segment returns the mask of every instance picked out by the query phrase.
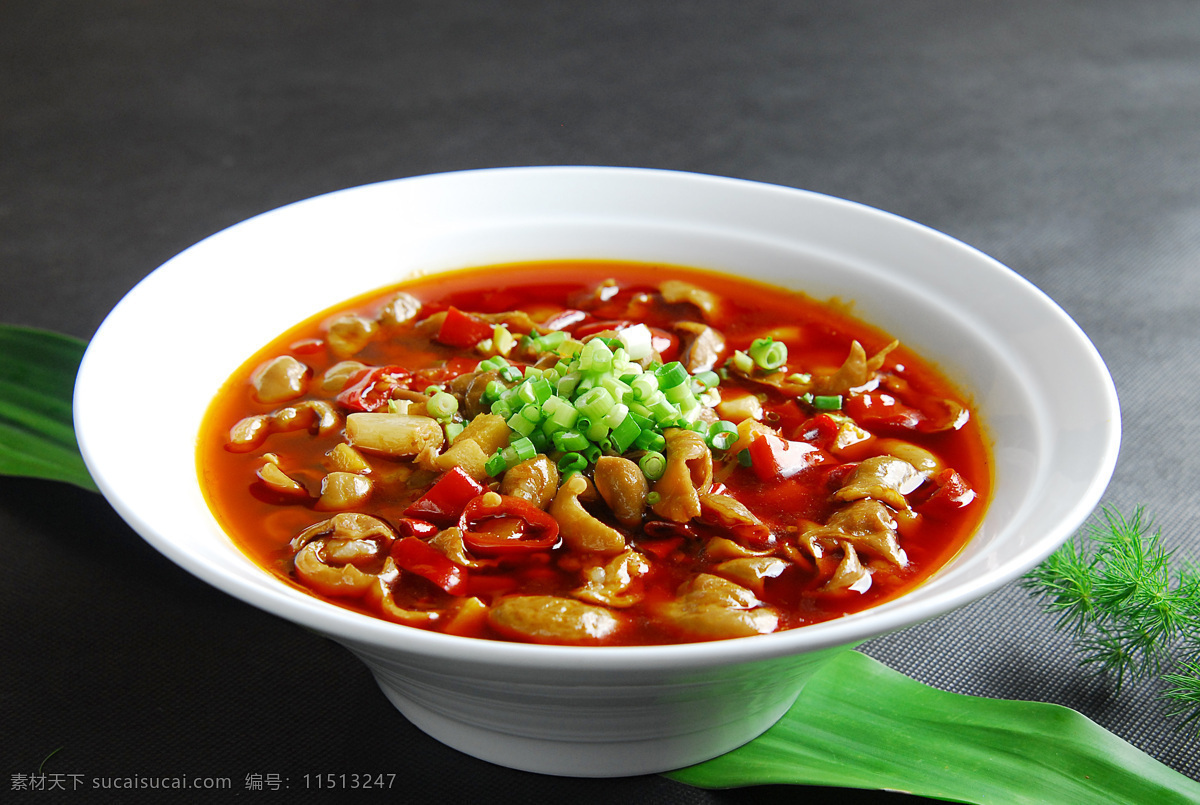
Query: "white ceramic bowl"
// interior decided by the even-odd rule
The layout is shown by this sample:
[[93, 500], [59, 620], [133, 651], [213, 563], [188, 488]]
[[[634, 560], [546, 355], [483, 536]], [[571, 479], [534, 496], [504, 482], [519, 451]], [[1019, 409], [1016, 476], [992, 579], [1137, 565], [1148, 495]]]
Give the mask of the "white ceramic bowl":
[[[713, 757], [758, 736], [786, 711], [811, 673], [832, 651], [932, 617], [983, 596], [1034, 566], [1067, 538], [1093, 511], [1114, 469], [1119, 443], [1119, 409], [1111, 379], [1090, 341], [1060, 308], [1017, 274], [958, 241], [903, 219], [847, 201], [777, 186], [684, 173], [611, 168], [516, 168], [415, 177], [332, 193], [255, 217], [196, 244], [149, 275], [110, 314], [90, 344], [76, 383], [75, 422], [83, 457], [104, 495], [133, 528], [170, 559], [227, 593], [333, 638], [363, 659], [390, 700], [417, 726], [450, 746], [495, 763], [536, 772], [578, 776], [619, 776], [664, 771]], [[415, 274], [470, 266], [550, 258], [604, 258], [673, 263], [747, 275], [825, 297], [853, 300], [856, 313], [932, 359], [974, 397], [994, 446], [995, 494], [980, 530], [960, 556], [921, 589], [869, 611], [794, 631], [714, 643], [652, 647], [579, 648], [492, 642], [425, 632], [354, 613], [288, 588], [241, 554], [210, 514], [197, 483], [194, 454], [199, 423], [218, 386], [253, 352], [298, 321], [347, 298]], [[126, 378], [155, 365], [171, 367], [170, 396], [159, 406], [127, 406]]]

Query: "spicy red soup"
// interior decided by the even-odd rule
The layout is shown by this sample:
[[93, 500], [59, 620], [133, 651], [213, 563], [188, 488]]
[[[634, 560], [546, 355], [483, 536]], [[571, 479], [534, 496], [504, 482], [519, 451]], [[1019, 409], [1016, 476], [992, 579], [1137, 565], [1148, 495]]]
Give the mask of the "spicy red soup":
[[497, 266], [419, 279], [347, 303], [293, 328], [248, 361], [215, 398], [202, 429], [197, 462], [209, 505], [247, 555], [288, 583], [343, 606], [405, 625], [478, 638], [575, 645], [640, 645], [725, 639], [795, 628], [856, 612], [912, 589], [954, 556], [977, 528], [991, 483], [987, 450], [969, 404], [932, 367], [888, 336], [804, 295], [740, 279], [672, 266], [573, 261]]

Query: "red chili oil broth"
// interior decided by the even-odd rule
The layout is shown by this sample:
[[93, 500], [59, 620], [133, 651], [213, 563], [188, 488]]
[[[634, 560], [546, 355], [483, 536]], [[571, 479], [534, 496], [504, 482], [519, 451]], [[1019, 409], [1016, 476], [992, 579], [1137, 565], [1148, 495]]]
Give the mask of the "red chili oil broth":
[[[268, 413], [280, 406], [257, 402], [248, 377], [264, 360], [289, 353], [312, 368], [314, 378], [339, 361], [324, 346], [324, 326], [336, 316], [351, 313], [372, 317], [401, 289], [423, 302], [419, 320], [450, 306], [483, 314], [524, 308], [537, 322], [556, 311], [580, 307], [605, 283], [616, 280], [616, 290], [588, 311], [597, 319], [634, 319], [669, 331], [676, 320], [697, 316], [689, 303], [639, 304], [640, 294], [653, 294], [662, 280], [680, 279], [706, 288], [724, 299], [721, 319], [708, 322], [724, 334], [728, 353], [745, 347], [766, 328], [795, 328], [797, 336], [784, 339], [792, 371], [832, 370], [841, 365], [855, 339], [872, 355], [894, 339], [849, 316], [844, 305], [817, 302], [802, 294], [740, 278], [675, 266], [603, 261], [556, 261], [487, 267], [418, 278], [342, 303], [288, 330], [249, 359], [220, 390], [202, 424], [197, 460], [202, 486], [212, 512], [240, 549], [281, 581], [320, 598], [292, 576], [290, 541], [299, 531], [334, 514], [313, 508], [327, 467], [325, 455], [342, 437], [317, 438], [306, 431], [272, 434], [262, 447], [242, 454], [225, 449], [231, 426], [245, 417]], [[961, 550], [981, 520], [992, 484], [989, 456], [979, 424], [974, 416], [958, 430], [928, 434], [896, 429], [876, 431], [877, 435], [900, 438], [927, 449], [962, 476], [978, 496], [974, 502], [947, 520], [923, 519], [900, 534], [910, 564], [900, 573], [877, 573], [867, 593], [816, 594], [815, 563], [799, 561], [777, 578], [768, 580], [763, 601], [781, 610], [780, 630], [841, 617], [894, 598], [920, 585]], [[763, 484], [748, 470], [734, 470], [725, 481], [727, 489], [782, 535], [800, 518], [823, 523], [833, 510], [838, 467], [821, 466], [776, 484]], [[634, 628], [620, 633], [619, 644], [657, 644], [687, 641], [647, 615], [654, 602], [668, 600], [689, 576], [711, 530], [703, 524], [689, 525], [673, 537], [642, 537], [655, 568], [644, 579], [645, 601], [632, 609]], [[485, 598], [507, 593], [566, 595], [579, 585], [578, 577], [561, 569], [575, 564], [546, 552], [502, 561], [492, 573], [472, 575], [470, 593]], [[402, 336], [374, 341], [352, 359], [368, 365], [401, 365], [414, 371], [457, 356], [459, 364], [476, 363], [482, 356], [432, 343], [422, 336]], [[885, 367], [904, 378], [914, 394], [967, 402], [945, 377], [902, 345], [888, 356]], [[256, 475], [266, 451], [286, 457], [289, 475], [309, 489], [311, 500], [287, 503], [263, 488]], [[394, 524], [420, 490], [404, 492], [381, 487], [361, 510]], [[767, 421], [787, 436], [813, 413], [794, 403], [768, 406]], [[409, 594], [433, 604], [448, 595], [420, 577], [404, 577]], [[372, 457], [373, 472], [382, 477], [406, 461]], [[323, 600], [381, 618], [363, 604], [335, 598]], [[509, 639], [484, 625], [470, 636], [488, 639]], [[429, 381], [445, 379], [432, 370]]]

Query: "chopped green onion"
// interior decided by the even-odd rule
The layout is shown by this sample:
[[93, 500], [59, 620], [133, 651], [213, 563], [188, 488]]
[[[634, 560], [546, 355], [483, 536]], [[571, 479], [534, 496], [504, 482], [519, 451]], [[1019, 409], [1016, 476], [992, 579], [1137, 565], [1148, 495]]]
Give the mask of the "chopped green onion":
[[589, 443], [586, 437], [578, 431], [574, 430], [567, 430], [553, 434], [552, 439], [554, 445], [557, 450], [564, 452], [569, 452], [585, 450]]
[[607, 428], [614, 429], [628, 418], [630, 408], [622, 403], [615, 403], [604, 415], [601, 420]]
[[[719, 403], [720, 373], [706, 369], [693, 376], [679, 360], [663, 365], [660, 360], [647, 360], [653, 354], [649, 329], [641, 324], [621, 330], [617, 337], [595, 337], [581, 343], [561, 331], [523, 336], [522, 348], [537, 353], [555, 352], [561, 358], [550, 367], [517, 366], [497, 354], [479, 363], [479, 371], [495, 371], [500, 377], [486, 384], [481, 400], [486, 409], [503, 418], [510, 430], [511, 444], [488, 459], [488, 472], [495, 476], [529, 456], [529, 451], [559, 453], [564, 473], [584, 469], [604, 454], [620, 455], [636, 449], [644, 453], [639, 459], [648, 478], [658, 479], [665, 468], [666, 427], [690, 428], [700, 434], [713, 449], [728, 449], [736, 440], [736, 430], [730, 422], [710, 428], [706, 414]], [[456, 413], [441, 401], [428, 409], [434, 417], [451, 418]], [[498, 327], [493, 330], [493, 346], [502, 346], [507, 329]], [[642, 356], [643, 346], [651, 349]]]
[[483, 372], [488, 371], [498, 371], [502, 368], [508, 365], [507, 360], [501, 356], [497, 355], [480, 362], [477, 367], [477, 371]]
[[508, 390], [506, 385], [498, 380], [493, 379], [487, 383], [484, 390], [483, 397], [485, 400], [492, 401], [499, 399], [504, 392]]
[[670, 402], [681, 406], [690, 401], [695, 401], [695, 396], [689, 384], [680, 384], [671, 387], [664, 390], [664, 397]]
[[650, 451], [660, 451], [665, 448], [666, 441], [663, 435], [652, 430], [642, 430], [635, 439], [634, 444], [637, 448]]
[[662, 453], [655, 451], [648, 451], [638, 460], [639, 467], [647, 479], [651, 481], [658, 481], [662, 476], [666, 467], [666, 461], [665, 457]]
[[842, 407], [842, 395], [813, 395], [812, 402], [813, 407], [819, 410], [840, 410]]
[[502, 474], [508, 467], [507, 462], [501, 452], [498, 451], [490, 457], [485, 464], [485, 471], [492, 477]]
[[646, 499], [647, 504], [652, 506], [655, 505], [661, 501], [661, 497], [660, 493], [651, 491], [647, 496]]
[[709, 425], [705, 435], [707, 444], [714, 449], [722, 451], [729, 449], [736, 441], [738, 437], [737, 428], [733, 423], [726, 420], [720, 420]]
[[670, 404], [665, 397], [661, 397], [649, 405], [650, 410], [656, 422], [662, 427], [667, 427], [672, 425], [679, 420], [679, 410]]
[[549, 452], [552, 448], [552, 444], [549, 436], [540, 429], [536, 429], [527, 437], [532, 443], [536, 449], [536, 452], [540, 454]]
[[752, 375], [756, 365], [753, 359], [744, 352], [738, 350], [733, 353], [729, 360], [735, 370], [745, 375]]
[[522, 345], [535, 353], [550, 352], [555, 350], [568, 338], [568, 334], [564, 331], [553, 331], [544, 335], [531, 334], [525, 337], [522, 341]]
[[577, 357], [583, 346], [582, 342], [577, 341], [571, 338], [568, 338], [560, 344], [556, 351], [559, 355], [565, 359], [569, 359]]
[[721, 432], [711, 437], [711, 447], [719, 451], [726, 451], [736, 443], [738, 437], [736, 433]]
[[509, 427], [514, 431], [524, 437], [528, 437], [536, 428], [536, 423], [529, 421], [520, 411], [511, 415], [506, 421]]
[[587, 466], [587, 460], [580, 454], [576, 452], [568, 452], [563, 455], [556, 466], [562, 475], [566, 475], [584, 470]]
[[513, 414], [512, 406], [505, 400], [501, 398], [494, 401], [490, 407], [490, 412], [506, 419], [510, 418]]
[[560, 377], [556, 384], [556, 391], [558, 395], [566, 399], [570, 399], [573, 395], [583, 376], [577, 371], [571, 371]]
[[724, 432], [737, 433], [737, 425], [730, 421], [726, 420], [719, 420], [709, 425], [709, 434], [713, 435]]
[[600, 443], [607, 437], [611, 429], [605, 424], [603, 420], [599, 420], [591, 423], [589, 427], [583, 431], [588, 440], [595, 443]]
[[758, 367], [767, 370], [775, 370], [787, 362], [787, 345], [768, 337], [754, 340], [750, 346], [748, 352], [749, 356]]
[[657, 377], [655, 373], [643, 373], [632, 380], [630, 385], [635, 398], [640, 401], [646, 400], [659, 390], [659, 385]]
[[692, 380], [693, 388], [698, 392], [716, 387], [720, 383], [720, 378], [716, 372], [709, 370], [698, 373], [694, 375]]
[[522, 407], [518, 414], [533, 424], [540, 424], [543, 418], [543, 414], [540, 406], [536, 403], [529, 403]]
[[617, 400], [622, 400], [630, 393], [631, 387], [615, 375], [604, 375], [599, 380], [598, 386], [605, 389]]
[[440, 420], [451, 418], [458, 410], [458, 401], [456, 397], [444, 391], [437, 391], [426, 404], [426, 411], [434, 418]]
[[586, 392], [575, 401], [575, 408], [583, 415], [594, 421], [601, 419], [616, 403], [612, 394], [605, 388], [600, 385]]
[[536, 448], [529, 438], [518, 438], [509, 445], [514, 450], [519, 463], [535, 457], [538, 453]]
[[614, 356], [612, 351], [603, 338], [593, 338], [585, 343], [580, 355], [580, 370], [587, 372], [604, 372], [611, 369]]
[[559, 397], [552, 397], [543, 407], [543, 413], [547, 414], [547, 421], [552, 423], [557, 427], [570, 428], [576, 425], [579, 417], [578, 411], [568, 402]]
[[610, 437], [616, 452], [624, 454], [643, 432], [631, 415], [626, 415], [612, 431]]
[[679, 385], [689, 378], [686, 368], [680, 362], [676, 361], [664, 366], [655, 372], [658, 382], [659, 388], [665, 390]]

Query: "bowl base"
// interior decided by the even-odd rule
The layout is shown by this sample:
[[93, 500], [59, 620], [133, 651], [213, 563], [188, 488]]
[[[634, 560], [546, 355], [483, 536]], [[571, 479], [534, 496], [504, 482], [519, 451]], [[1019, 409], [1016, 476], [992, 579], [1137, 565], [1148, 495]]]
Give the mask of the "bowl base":
[[737, 721], [685, 734], [644, 740], [602, 741], [573, 741], [556, 738], [538, 738], [511, 734], [464, 722], [433, 711], [405, 697], [381, 681], [380, 688], [391, 703], [415, 726], [439, 742], [475, 758], [513, 769], [555, 776], [602, 778], [655, 774], [681, 768], [711, 759], [753, 740], [781, 719], [795, 700], [793, 696], [771, 708], [754, 712]]

